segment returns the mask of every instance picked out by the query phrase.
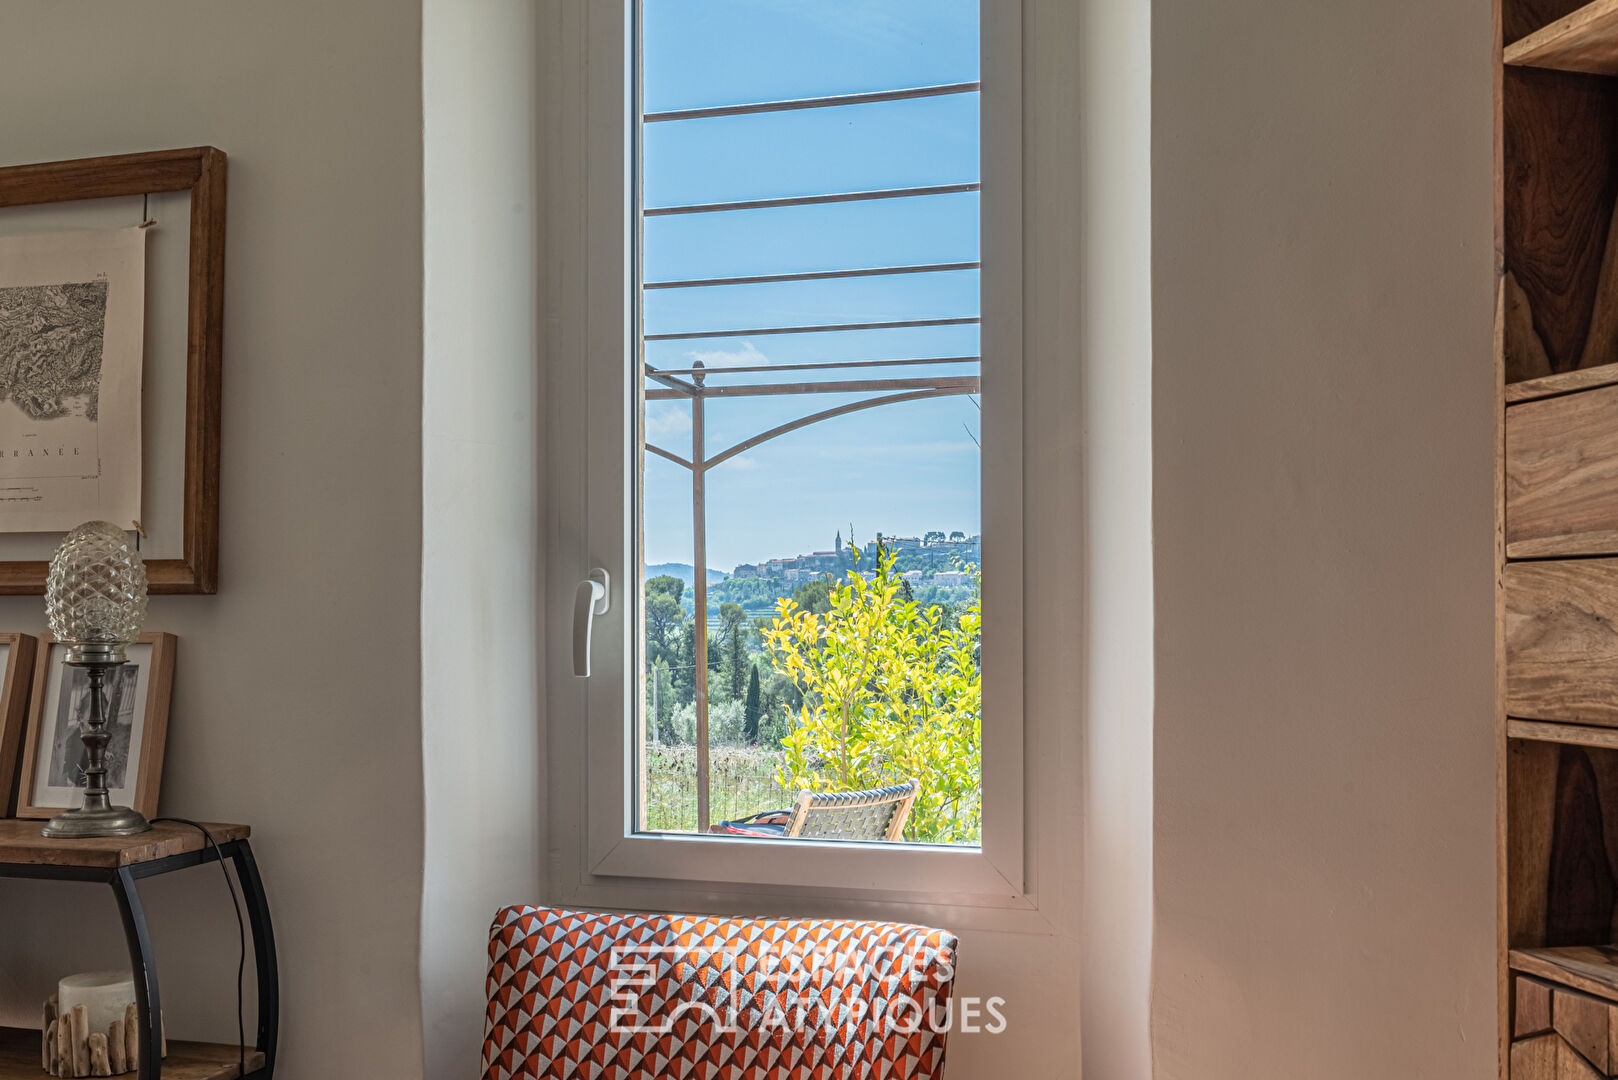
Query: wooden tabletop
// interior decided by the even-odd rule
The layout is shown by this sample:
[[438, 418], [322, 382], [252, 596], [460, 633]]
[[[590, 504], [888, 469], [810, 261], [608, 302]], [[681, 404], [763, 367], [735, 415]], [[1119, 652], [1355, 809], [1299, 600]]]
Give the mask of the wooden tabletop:
[[[154, 824], [149, 831], [134, 836], [81, 839], [54, 839], [41, 836], [44, 820], [0, 819], [0, 863], [105, 868], [112, 869], [200, 850], [206, 842], [202, 834], [191, 826], [168, 822]], [[203, 822], [219, 844], [248, 837], [251, 829], [246, 825]]]

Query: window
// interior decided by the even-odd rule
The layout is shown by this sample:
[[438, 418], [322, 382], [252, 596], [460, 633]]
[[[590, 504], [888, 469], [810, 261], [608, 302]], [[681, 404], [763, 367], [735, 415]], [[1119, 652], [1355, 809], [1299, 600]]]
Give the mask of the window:
[[[961, 0], [801, 4], [770, 0], [642, 0], [628, 5], [562, 0], [553, 39], [546, 270], [551, 597], [557, 598], [548, 689], [551, 833], [565, 902], [666, 906], [677, 888], [882, 895], [969, 906], [1033, 909], [1023, 869], [1021, 94], [1018, 5], [995, 7], [992, 21]], [[920, 813], [962, 828], [906, 828], [905, 843], [713, 836], [699, 827], [791, 805], [803, 765], [780, 748], [790, 692], [774, 675], [794, 646], [802, 654], [822, 633], [777, 632], [780, 600], [820, 610], [876, 583], [939, 611], [930, 633], [887, 631], [906, 665], [926, 645], [925, 671], [965, 672], [968, 687], [932, 685], [933, 702], [983, 729], [958, 789], [979, 797], [965, 813]], [[816, 777], [820, 788], [843, 793], [906, 778], [899, 768]], [[752, 672], [759, 672], [758, 742], [750, 731]], [[898, 686], [888, 703], [915, 704], [915, 687]], [[699, 673], [709, 681], [706, 715], [698, 707]], [[961, 655], [953, 666], [936, 651], [952, 641]], [[610, 583], [596, 604], [586, 578]], [[964, 761], [953, 752], [933, 755], [948, 768]], [[704, 722], [710, 761], [698, 763]], [[586, 653], [590, 678], [571, 678]], [[964, 616], [980, 603], [981, 628]], [[886, 11], [880, 25], [853, 22]]]
[[[639, 660], [636, 828], [759, 837], [784, 833], [977, 845], [981, 828], [981, 676], [979, 15], [976, 0], [915, 3], [643, 0], [639, 43], [639, 336], [635, 358], [643, 405], [635, 436], [641, 625], [633, 641]], [[800, 790], [829, 796], [794, 814]]]

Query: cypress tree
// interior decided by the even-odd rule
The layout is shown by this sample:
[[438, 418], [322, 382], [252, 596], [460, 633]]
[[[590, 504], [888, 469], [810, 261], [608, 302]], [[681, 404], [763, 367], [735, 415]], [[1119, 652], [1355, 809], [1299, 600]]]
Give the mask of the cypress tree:
[[748, 680], [743, 714], [744, 718], [744, 739], [749, 744], [757, 744], [759, 739], [760, 698], [761, 690], [757, 666], [750, 665], [750, 674]]
[[727, 654], [725, 666], [728, 670], [724, 672], [729, 678], [730, 700], [740, 700], [744, 694], [747, 682], [747, 672], [756, 669], [748, 662], [740, 622], [730, 629], [730, 636], [726, 646]]

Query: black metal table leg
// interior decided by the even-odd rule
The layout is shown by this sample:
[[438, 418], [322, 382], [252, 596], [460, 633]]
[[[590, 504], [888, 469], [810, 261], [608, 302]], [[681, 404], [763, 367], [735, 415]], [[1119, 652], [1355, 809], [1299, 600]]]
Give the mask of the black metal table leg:
[[230, 852], [247, 906], [254, 947], [259, 1019], [256, 1046], [265, 1056], [264, 1064], [258, 1075], [267, 1080], [273, 1075], [278, 1039], [279, 1010], [278, 971], [272, 924], [262, 881], [248, 842], [242, 839], [232, 844]]
[[138, 1021], [141, 1026], [136, 1066], [138, 1080], [159, 1080], [161, 1073], [161, 1028], [162, 1018], [157, 971], [148, 928], [138, 891], [135, 876], [128, 867], [121, 867], [111, 882], [119, 907], [126, 935], [134, 977]]

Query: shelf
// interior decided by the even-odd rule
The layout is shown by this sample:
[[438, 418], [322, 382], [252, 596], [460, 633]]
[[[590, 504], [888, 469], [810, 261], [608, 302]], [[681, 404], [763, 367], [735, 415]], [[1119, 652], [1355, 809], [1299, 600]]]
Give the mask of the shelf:
[[1618, 749], [1618, 729], [1594, 727], [1584, 725], [1517, 719], [1509, 719], [1507, 723], [1507, 734], [1509, 738], [1608, 749]]
[[[46, 838], [40, 834], [44, 821], [20, 819], [0, 819], [0, 863], [113, 869], [201, 850], [206, 845], [202, 834], [190, 826], [166, 822], [154, 824], [150, 831], [133, 836], [67, 840]], [[250, 827], [243, 825], [204, 823], [219, 844], [248, 838]]]
[[[170, 1040], [168, 1046], [169, 1052], [162, 1065], [162, 1080], [232, 1080], [238, 1076], [238, 1046]], [[38, 1030], [0, 1027], [0, 1080], [39, 1080], [47, 1075], [41, 1067], [41, 1034]], [[249, 1048], [246, 1059], [249, 1076], [264, 1065], [264, 1054]]]
[[1505, 401], [1509, 405], [1591, 389], [1618, 383], [1618, 363], [1603, 365], [1510, 383], [1505, 386]]
[[1618, 74], [1618, 0], [1594, 0], [1589, 4], [1508, 46], [1504, 51], [1504, 62], [1509, 65], [1537, 67], [1593, 74]]
[[1588, 993], [1612, 1002], [1618, 1002], [1618, 946], [1576, 946], [1559, 948], [1513, 949], [1509, 955], [1509, 966], [1513, 970]]

